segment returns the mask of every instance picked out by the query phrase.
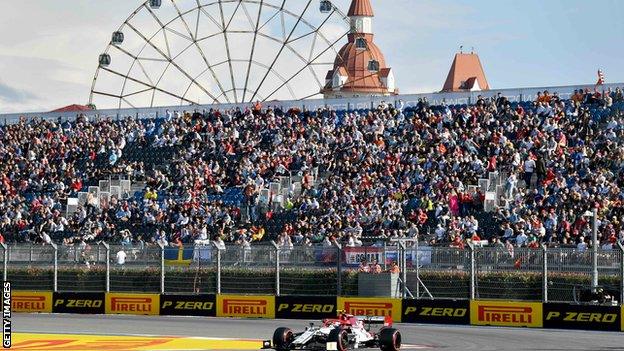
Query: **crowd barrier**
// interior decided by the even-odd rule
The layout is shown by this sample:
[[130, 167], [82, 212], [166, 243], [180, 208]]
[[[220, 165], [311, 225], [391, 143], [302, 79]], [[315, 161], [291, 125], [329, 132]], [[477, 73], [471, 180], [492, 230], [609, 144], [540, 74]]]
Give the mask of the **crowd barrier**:
[[334, 317], [340, 309], [355, 315], [382, 316], [391, 316], [395, 322], [466, 325], [544, 328], [615, 331], [624, 331], [624, 306], [578, 305], [561, 303], [515, 302], [492, 300], [438, 300], [352, 297], [243, 295], [208, 294], [194, 295], [109, 293], [43, 292], [29, 291], [12, 291], [12, 312], [49, 313], [162, 315], [192, 316], [315, 320]]

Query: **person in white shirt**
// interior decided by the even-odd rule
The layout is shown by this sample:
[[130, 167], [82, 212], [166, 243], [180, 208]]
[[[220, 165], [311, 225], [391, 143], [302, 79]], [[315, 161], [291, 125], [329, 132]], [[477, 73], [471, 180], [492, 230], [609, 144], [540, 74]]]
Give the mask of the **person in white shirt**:
[[512, 198], [517, 184], [517, 179], [515, 173], [511, 173], [507, 179], [506, 181], [505, 188], [505, 198], [510, 199]]
[[123, 265], [125, 264], [126, 256], [127, 256], [124, 250], [122, 249], [116, 253], [116, 261], [118, 265]]
[[528, 238], [524, 231], [521, 231], [519, 235], [516, 238], [516, 246], [519, 247], [523, 246], [526, 242]]
[[530, 157], [524, 162], [524, 178], [526, 185], [527, 188], [530, 188], [531, 184], [531, 179], [533, 175], [536, 165], [535, 161]]
[[580, 253], [584, 253], [587, 249], [587, 244], [585, 242], [584, 237], [580, 237], [580, 241], [577, 245], [577, 249], [579, 252]]
[[42, 233], [41, 237], [44, 245], [51, 245], [52, 241], [50, 236], [45, 232], [43, 233]]
[[445, 227], [444, 229], [441, 224], [438, 224], [436, 229], [435, 232], [437, 240], [440, 241], [443, 239], [446, 233]]
[[214, 242], [216, 246], [219, 250], [226, 250], [226, 248], [225, 243], [221, 237], [216, 237], [216, 240], [215, 238]]

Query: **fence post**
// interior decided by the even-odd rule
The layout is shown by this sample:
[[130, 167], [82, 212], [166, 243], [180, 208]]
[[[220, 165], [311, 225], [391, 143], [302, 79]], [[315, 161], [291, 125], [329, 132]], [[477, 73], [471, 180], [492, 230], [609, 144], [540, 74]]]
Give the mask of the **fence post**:
[[592, 224], [592, 284], [592, 291], [596, 291], [599, 283], [598, 278], [598, 245], [599, 245], [597, 237], [597, 222], [598, 218], [597, 217], [598, 213], [596, 208], [594, 208], [592, 214], [593, 221]]
[[158, 242], [158, 244], [161, 250], [160, 264], [161, 268], [160, 285], [160, 293], [163, 294], [165, 293], [165, 271], [164, 250], [164, 245], [161, 244], [163, 243]]
[[620, 305], [624, 307], [624, 245], [619, 241], [618, 240], [617, 244], [621, 254], [620, 255], [620, 287], [619, 285], [620, 291]]
[[210, 241], [216, 250], [216, 262], [217, 266], [216, 273], [216, 292], [217, 294], [221, 294], [221, 251], [214, 241]]
[[476, 272], [475, 251], [473, 244], [469, 242], [467, 246], [469, 251], [470, 259], [470, 284], [469, 282], [470, 290], [470, 300], [474, 300], [476, 295], [475, 293], [476, 291], [475, 287], [476, 277], [475, 278]]
[[[420, 297], [420, 269], [419, 265], [420, 261], [420, 257], [419, 234], [416, 234], [415, 249], [416, 249], [415, 262], [413, 262], [413, 265], [415, 265], [416, 279], [416, 298], [419, 299]], [[406, 267], [403, 269], [406, 270]], [[407, 284], [407, 282], [404, 283]], [[406, 262], [405, 265], [406, 266]]]
[[334, 245], [336, 246], [337, 254], [337, 259], [336, 257], [337, 265], [337, 296], [341, 296], [342, 274], [342, 248], [340, 244], [334, 241]]
[[543, 244], [542, 245], [542, 255], [543, 259], [542, 270], [543, 277], [542, 286], [543, 295], [542, 300], [543, 304], [548, 302], [548, 265], [547, 258], [548, 260], [547, 251], [547, 246]]
[[[402, 297], [404, 300], [407, 296], [407, 283], [406, 279], [407, 273], [406, 275], [407, 268], [406, 247], [405, 242], [399, 241], [397, 247], [397, 255], [400, 260], [402, 279]], [[419, 298], [419, 286], [418, 267], [417, 270], [417, 277], [416, 282], [417, 286], [416, 288], [417, 294], [417, 298]], [[418, 265], [418, 260], [415, 264]], [[418, 257], [418, 250], [416, 254]]]
[[[106, 250], [106, 264], [105, 285], [105, 290], [106, 292], [110, 292], [110, 248], [108, 244], [104, 242], [101, 242], [105, 248]], [[99, 247], [98, 249], [98, 261], [99, 259]]]
[[0, 243], [3, 249], [3, 281], [7, 281], [8, 273], [7, 274], [8, 264], [8, 249], [5, 243]]
[[276, 273], [275, 274], [275, 286], [276, 296], [280, 296], [280, 253], [279, 246], [274, 242], [276, 241], [271, 240], [271, 244], [274, 246], [276, 255], [275, 264]]
[[56, 244], [55, 243], [51, 243], [52, 248], [53, 246], [54, 252], [54, 261], [53, 282], [53, 292], [57, 292], [58, 290], [58, 248]]

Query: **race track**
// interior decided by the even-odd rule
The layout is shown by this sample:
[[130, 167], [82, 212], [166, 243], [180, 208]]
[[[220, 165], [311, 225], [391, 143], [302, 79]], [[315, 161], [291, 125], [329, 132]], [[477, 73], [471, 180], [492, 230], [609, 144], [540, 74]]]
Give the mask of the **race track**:
[[[298, 329], [307, 326], [308, 321], [276, 320], [254, 320], [187, 317], [168, 317], [160, 316], [152, 317], [103, 315], [93, 316], [37, 314], [14, 314], [12, 321], [14, 339], [21, 341], [35, 338], [37, 334], [87, 334], [92, 340], [101, 335], [100, 341], [105, 340], [105, 336], [120, 337], [125, 336], [124, 343], [132, 336], [152, 336], [195, 337], [191, 339], [175, 338], [178, 343], [188, 342], [188, 348], [175, 348], [177, 350], [198, 350], [198, 346], [191, 346], [191, 340], [216, 343], [215, 338], [235, 339], [226, 343], [214, 344], [223, 346], [202, 346], [206, 349], [240, 350], [231, 345], [244, 345], [246, 351], [261, 345], [258, 340], [270, 338], [274, 329], [279, 326], [288, 326]], [[516, 328], [506, 328], [404, 324], [397, 324], [402, 334], [406, 350], [538, 350], [545, 351], [596, 350], [624, 350], [624, 335], [616, 332], [571, 331]], [[110, 349], [143, 350], [161, 350], [174, 348], [136, 348], [118, 346]], [[57, 349], [88, 350], [88, 346], [70, 348], [66, 347]], [[16, 347], [21, 350], [31, 350], [35, 348]], [[211, 337], [211, 341], [201, 340]]]

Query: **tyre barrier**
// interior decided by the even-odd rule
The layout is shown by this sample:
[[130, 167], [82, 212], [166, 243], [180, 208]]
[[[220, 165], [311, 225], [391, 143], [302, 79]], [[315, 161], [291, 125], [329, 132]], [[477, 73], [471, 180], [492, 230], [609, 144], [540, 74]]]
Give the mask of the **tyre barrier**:
[[11, 299], [12, 312], [49, 313], [164, 315], [179, 315], [192, 316], [314, 320], [333, 317], [341, 310], [356, 315], [381, 316], [391, 316], [395, 322], [466, 325], [520, 327], [616, 331], [624, 331], [624, 306], [580, 305], [561, 303], [551, 303], [487, 300], [424, 300], [383, 298], [308, 296], [289, 296], [202, 294], [195, 295], [67, 292], [13, 291]]

